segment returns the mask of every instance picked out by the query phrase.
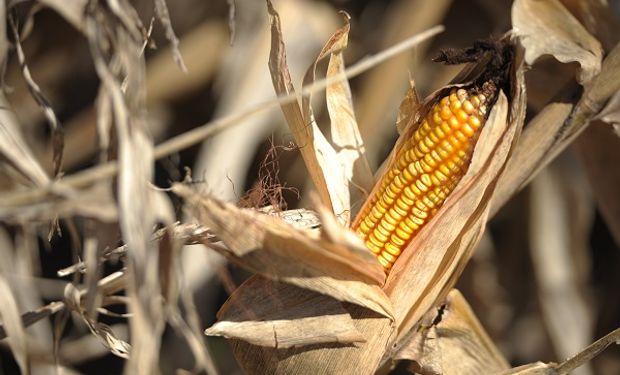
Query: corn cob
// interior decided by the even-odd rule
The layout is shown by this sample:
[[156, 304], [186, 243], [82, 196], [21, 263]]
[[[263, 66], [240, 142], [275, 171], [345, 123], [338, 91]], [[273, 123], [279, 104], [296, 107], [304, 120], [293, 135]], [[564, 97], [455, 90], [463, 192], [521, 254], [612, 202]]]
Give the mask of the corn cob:
[[481, 88], [455, 89], [432, 106], [411, 137], [402, 144], [372, 195], [364, 206], [353, 224], [353, 228], [388, 272], [402, 251], [416, 234], [433, 216], [456, 186], [467, 170], [480, 129], [486, 120], [487, 108], [496, 94], [496, 86], [488, 80]]

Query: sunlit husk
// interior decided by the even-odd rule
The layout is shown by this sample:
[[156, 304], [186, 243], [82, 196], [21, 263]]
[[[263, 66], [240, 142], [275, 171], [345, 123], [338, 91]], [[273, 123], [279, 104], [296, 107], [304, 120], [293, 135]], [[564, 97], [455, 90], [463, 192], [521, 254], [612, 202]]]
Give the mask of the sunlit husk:
[[[329, 234], [318, 240], [252, 213], [242, 225], [231, 225], [250, 214], [211, 199], [202, 200], [203, 208], [201, 217], [221, 238], [229, 250], [220, 249], [233, 260], [270, 279], [255, 276], [235, 291], [218, 316], [221, 322], [207, 330], [207, 334], [221, 335], [232, 338], [235, 355], [247, 373], [340, 373], [373, 374], [384, 358], [397, 349], [403, 332], [410, 332], [425, 313], [444, 298], [469, 258], [483, 231], [493, 190], [503, 170], [522, 125], [525, 107], [521, 66], [519, 62], [512, 72], [511, 81], [512, 92], [499, 94], [475, 148], [470, 168], [442, 208], [409, 245], [395, 265], [382, 289], [377, 285], [360, 286], [359, 282], [377, 282], [377, 268], [370, 265], [370, 260], [353, 250], [349, 261], [363, 263], [356, 267], [345, 260], [344, 251], [332, 251], [346, 245], [345, 236], [334, 236], [334, 223], [329, 223]], [[467, 67], [458, 84], [441, 89], [422, 104], [408, 107], [421, 113], [452, 88], [470, 85], [485, 63]], [[276, 87], [289, 87], [286, 72], [273, 72], [274, 68], [286, 69], [279, 29], [272, 29], [272, 53], [282, 58], [272, 68], [272, 74], [278, 74]], [[322, 308], [310, 309], [301, 315], [294, 306], [303, 305], [313, 291], [341, 301], [331, 306], [328, 302]], [[410, 119], [396, 147], [417, 127], [418, 112], [398, 116]], [[303, 112], [294, 103], [285, 110], [289, 122]], [[305, 332], [298, 328], [309, 316], [316, 331]], [[284, 288], [290, 293], [282, 293], [282, 285], [271, 280], [277, 280], [295, 285]], [[273, 310], [259, 306], [262, 302], [282, 308]], [[340, 320], [343, 327], [333, 327], [333, 323]], [[246, 244], [238, 247], [241, 236]], [[313, 177], [315, 183], [326, 177]], [[328, 208], [334, 209], [333, 198]], [[385, 292], [390, 298], [386, 306]], [[336, 94], [343, 96], [345, 89]], [[349, 313], [343, 314], [342, 306]]]
[[539, 58], [544, 55], [552, 55], [561, 62], [576, 62], [580, 64], [577, 80], [582, 84], [586, 83], [600, 72], [603, 52], [600, 42], [589, 33], [584, 27], [563, 5], [559, 0], [540, 1], [528, 0], [518, 0], [513, 3], [511, 15], [513, 26], [525, 50], [525, 62], [531, 65]]
[[[384, 288], [390, 297], [394, 309], [395, 325], [387, 318], [381, 318], [376, 314], [372, 320], [359, 319], [359, 315], [351, 314], [351, 321], [363, 335], [365, 342], [344, 344], [335, 336], [334, 328], [329, 326], [330, 315], [338, 315], [337, 309], [324, 316], [325, 325], [320, 334], [315, 332], [304, 339], [300, 334], [295, 338], [283, 335], [283, 340], [294, 340], [299, 347], [305, 341], [310, 346], [293, 348], [266, 348], [234, 340], [235, 355], [245, 370], [251, 373], [321, 371], [344, 373], [374, 373], [382, 355], [376, 355], [377, 351], [390, 354], [396, 348], [403, 333], [411, 331], [422, 316], [445, 297], [471, 254], [483, 231], [494, 186], [502, 172], [523, 121], [524, 99], [520, 66], [513, 75], [515, 89], [511, 94], [514, 100], [509, 104], [504, 94], [500, 95], [489, 116], [488, 121], [479, 139], [469, 171], [437, 215], [410, 245], [396, 264]], [[264, 343], [234, 334], [229, 330], [226, 335], [265, 346], [278, 346], [272, 341]], [[299, 322], [292, 314], [283, 332], [290, 334]], [[253, 290], [254, 298], [265, 296], [267, 283], [263, 287]], [[221, 319], [234, 322], [237, 317], [225, 316], [229, 306], [222, 311]], [[363, 308], [347, 304], [346, 309], [361, 312]], [[248, 299], [234, 308], [241, 306], [252, 309]], [[232, 297], [240, 293], [248, 294], [245, 284]], [[284, 305], [295, 304], [294, 298], [281, 301]], [[364, 368], [358, 364], [363, 360]], [[425, 103], [432, 102], [434, 96]], [[442, 94], [446, 88], [436, 94]]]

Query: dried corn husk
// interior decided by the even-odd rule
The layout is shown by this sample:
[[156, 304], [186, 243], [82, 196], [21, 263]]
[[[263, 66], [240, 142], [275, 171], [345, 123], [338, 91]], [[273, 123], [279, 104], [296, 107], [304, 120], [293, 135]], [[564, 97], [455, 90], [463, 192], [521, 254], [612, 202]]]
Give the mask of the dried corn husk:
[[[359, 146], [353, 154], [340, 155], [321, 132], [314, 118], [309, 96], [302, 96], [302, 102], [283, 103], [282, 109], [301, 149], [304, 160], [320, 197], [316, 204], [324, 227], [321, 237], [293, 228], [273, 217], [223, 204], [210, 197], [200, 196], [183, 186], [175, 186], [174, 191], [190, 201], [192, 210], [224, 243], [211, 247], [258, 274], [237, 289], [219, 313], [220, 321], [205, 332], [230, 338], [239, 363], [248, 373], [373, 373], [393, 359], [414, 359], [421, 367], [444, 373], [459, 373], [455, 364], [468, 363], [472, 372], [507, 371], [507, 364], [490, 341], [460, 295], [449, 293], [482, 236], [498, 186], [512, 180], [511, 189], [516, 190], [533, 170], [513, 163], [525, 154], [515, 154], [525, 115], [524, 63], [533, 63], [541, 54], [551, 54], [562, 61], [577, 61], [581, 67], [578, 78], [591, 102], [600, 104], [609, 89], [597, 88], [596, 83], [609, 74], [605, 64], [601, 65], [602, 52], [599, 44], [577, 25], [568, 31], [557, 21], [568, 14], [557, 1], [543, 4], [522, 0], [514, 4], [515, 33], [509, 37], [519, 37], [526, 51], [517, 47], [509, 78], [508, 91], [499, 93], [478, 141], [467, 173], [439, 211], [411, 242], [385, 281], [375, 263], [344, 226], [350, 221], [351, 180], [361, 176], [369, 180], [347, 86], [330, 86], [327, 97], [332, 123], [332, 139], [342, 145]], [[471, 83], [486, 66], [483, 61], [463, 69], [453, 85], [440, 90], [419, 104], [412, 87], [401, 107], [398, 124], [401, 140], [417, 126], [419, 115], [449, 89]], [[444, 346], [440, 340], [426, 352], [414, 347], [426, 332], [423, 321], [447, 298], [453, 314], [444, 323], [448, 330], [463, 331], [463, 340]], [[272, 48], [270, 66], [277, 94], [293, 93], [277, 12], [268, 2], [272, 23]], [[342, 71], [341, 51], [345, 47], [349, 20], [328, 42], [306, 74], [305, 85], [313, 84], [318, 61], [330, 55], [328, 76], [335, 77]], [[556, 103], [542, 110], [542, 115], [565, 119], [574, 109], [572, 105]], [[534, 153], [542, 158], [554, 144], [551, 133], [542, 138], [542, 147]], [[588, 119], [596, 110], [583, 104], [577, 118]], [[465, 349], [472, 345], [478, 348], [475, 355]], [[351, 168], [362, 160], [362, 169]], [[527, 138], [530, 145], [536, 145], [534, 138]], [[439, 360], [444, 349], [446, 362]]]
[[[319, 193], [318, 206], [324, 230], [320, 239], [305, 231], [295, 229], [275, 218], [250, 210], [244, 210], [197, 193], [180, 184], [172, 189], [188, 201], [190, 210], [223, 241], [224, 246], [208, 245], [234, 261], [258, 274], [237, 289], [218, 314], [219, 321], [205, 332], [210, 335], [220, 335], [233, 339], [235, 353], [244, 369], [250, 373], [275, 372], [298, 372], [374, 373], [385, 356], [389, 356], [408, 339], [407, 335], [430, 308], [440, 303], [455, 282], [483, 232], [494, 187], [505, 166], [523, 122], [524, 96], [521, 64], [517, 62], [511, 72], [511, 92], [500, 93], [478, 142], [469, 171], [443, 208], [405, 252], [403, 261], [398, 262], [385, 283], [383, 272], [377, 262], [344, 225], [349, 222], [350, 200], [349, 180], [364, 174], [351, 166], [364, 159], [363, 149], [339, 159], [339, 155], [319, 130], [313, 116], [309, 98], [305, 96], [301, 106], [296, 102], [283, 104], [283, 111], [301, 149], [302, 155]], [[360, 145], [346, 86], [333, 86], [327, 97], [332, 123], [332, 138], [338, 143], [338, 134], [345, 136], [349, 145]], [[278, 94], [292, 92], [277, 13], [270, 5], [272, 20], [272, 49], [270, 66]], [[328, 42], [317, 60], [330, 56], [330, 72], [341, 71], [341, 51], [345, 44], [349, 26], [348, 21]], [[426, 109], [444, 89], [422, 103], [411, 105], [413, 90], [398, 116], [405, 135], [416, 125], [417, 111]], [[305, 84], [314, 82], [316, 61], [306, 75]], [[463, 77], [473, 79], [482, 68], [468, 68]]]
[[508, 363], [490, 339], [461, 293], [454, 288], [448, 295], [444, 304], [436, 309], [431, 309], [421, 320], [421, 324], [409, 341], [393, 358], [397, 360], [412, 360], [411, 368], [415, 371], [422, 373], [439, 374], [475, 374], [500, 372], [509, 368]]

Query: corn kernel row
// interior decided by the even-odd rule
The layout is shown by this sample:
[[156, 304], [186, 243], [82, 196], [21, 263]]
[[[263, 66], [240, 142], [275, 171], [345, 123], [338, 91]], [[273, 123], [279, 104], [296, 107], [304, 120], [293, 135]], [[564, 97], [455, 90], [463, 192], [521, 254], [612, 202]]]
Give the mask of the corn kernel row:
[[353, 224], [353, 228], [364, 241], [366, 245], [376, 256], [387, 272], [413, 237], [433, 216], [456, 186], [467, 170], [479, 131], [486, 117], [487, 104], [490, 96], [494, 94], [495, 88], [490, 82], [484, 85], [482, 90], [454, 89], [431, 108], [415, 132], [400, 148], [387, 171], [379, 182], [379, 188], [362, 210]]

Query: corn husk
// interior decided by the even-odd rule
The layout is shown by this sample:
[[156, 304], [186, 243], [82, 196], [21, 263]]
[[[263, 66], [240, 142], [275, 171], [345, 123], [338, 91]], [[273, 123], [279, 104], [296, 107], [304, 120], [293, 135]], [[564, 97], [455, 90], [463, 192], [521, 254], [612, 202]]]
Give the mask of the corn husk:
[[[507, 371], [507, 363], [490, 341], [462, 297], [456, 293], [448, 294], [480, 240], [491, 211], [496, 188], [509, 167], [526, 154], [514, 154], [525, 116], [524, 61], [532, 63], [542, 54], [551, 54], [562, 61], [576, 61], [582, 66], [577, 80], [588, 89], [606, 73], [599, 45], [583, 29], [565, 30], [556, 26], [567, 11], [554, 3], [544, 6], [521, 0], [515, 4], [514, 21], [517, 26], [515, 33], [526, 48], [526, 54], [518, 48], [510, 75], [510, 92], [500, 92], [477, 142], [468, 171], [439, 211], [412, 241], [394, 266], [384, 284], [372, 259], [368, 259], [348, 230], [340, 225], [348, 223], [350, 217], [333, 218], [350, 209], [350, 184], [334, 187], [330, 185], [350, 174], [351, 163], [339, 161], [335, 149], [320, 132], [313, 115], [309, 96], [304, 96], [301, 107], [297, 102], [282, 105], [285, 117], [298, 142], [303, 142], [302, 154], [318, 192], [317, 208], [324, 228], [320, 238], [291, 228], [263, 215], [226, 205], [178, 186], [174, 189], [187, 199], [191, 197], [193, 210], [200, 209], [202, 221], [218, 234], [225, 246], [214, 248], [258, 274], [238, 288], [220, 311], [219, 321], [205, 332], [210, 335], [221, 335], [232, 339], [234, 352], [242, 367], [249, 373], [374, 373], [381, 366], [388, 366], [391, 359], [414, 360], [418, 367], [439, 373], [459, 373], [459, 364], [467, 363], [469, 373]], [[421, 103], [417, 100], [413, 84], [401, 106], [397, 125], [401, 136], [395, 149], [417, 128], [420, 115], [451, 88], [467, 85], [486, 67], [484, 61], [465, 68], [452, 85], [440, 90]], [[272, 20], [272, 42], [271, 67], [276, 91], [280, 94], [292, 92], [277, 14], [270, 5]], [[342, 85], [339, 90], [328, 91], [327, 99], [333, 128], [343, 125], [355, 129], [347, 88]], [[330, 40], [306, 75], [305, 84], [313, 83], [318, 61], [328, 55], [339, 60], [349, 26], [347, 22]], [[550, 116], [563, 120], [573, 109], [572, 105], [557, 103], [543, 109], [536, 121], [542, 121]], [[453, 310], [446, 316], [453, 317], [429, 329], [424, 324], [446, 298]], [[529, 149], [531, 154], [544, 156], [553, 142], [551, 133], [541, 139], [540, 151]], [[440, 340], [444, 329], [462, 332], [461, 341]], [[509, 174], [526, 176], [530, 173], [517, 165]], [[430, 338], [429, 333], [435, 339], [431, 347], [419, 347], [421, 340]], [[559, 45], [539, 40], [542, 33], [548, 33]], [[357, 132], [348, 132], [350, 140], [356, 140]], [[573, 59], [564, 59], [562, 53], [568, 53]], [[531, 126], [544, 131], [535, 121]], [[534, 138], [524, 140], [535, 146]], [[532, 131], [530, 137], [541, 135]]]
[[454, 289], [448, 294], [445, 303], [438, 308], [430, 310], [421, 320], [420, 326], [410, 338], [409, 342], [394, 356], [395, 360], [411, 360], [410, 368], [417, 372], [439, 374], [475, 374], [500, 372], [509, 368], [508, 363], [488, 336], [463, 296], [458, 290]]
[[[361, 174], [353, 166], [364, 158], [361, 149], [340, 159], [334, 148], [320, 132], [313, 116], [309, 98], [305, 96], [301, 106], [296, 102], [283, 104], [282, 109], [296, 140], [302, 144], [301, 152], [318, 192], [316, 203], [323, 227], [321, 238], [294, 228], [271, 216], [225, 204], [205, 195], [199, 195], [183, 185], [175, 185], [172, 190], [186, 199], [190, 211], [215, 233], [224, 245], [208, 245], [235, 262], [258, 274], [239, 287], [219, 312], [217, 323], [205, 331], [209, 335], [220, 335], [232, 339], [235, 356], [248, 373], [282, 372], [374, 373], [383, 360], [408, 341], [407, 335], [431, 307], [441, 303], [459, 275], [483, 232], [494, 187], [505, 166], [523, 122], [524, 96], [521, 65], [517, 62], [512, 71], [511, 93], [500, 93], [481, 134], [468, 172], [444, 206], [411, 244], [386, 280], [377, 262], [350, 231], [341, 225], [348, 223], [350, 217], [340, 215], [350, 209], [350, 185], [331, 186], [333, 182], [353, 179]], [[332, 139], [338, 141], [334, 134], [347, 137], [350, 146], [358, 144], [347, 87], [339, 86], [328, 92], [327, 99], [332, 119]], [[277, 13], [270, 7], [272, 18], [272, 49], [270, 66], [276, 90], [279, 94], [292, 92]], [[330, 55], [330, 72], [342, 71], [341, 54], [350, 25], [345, 20], [345, 26], [336, 31], [306, 75], [305, 85], [313, 83], [317, 61]], [[418, 111], [423, 111], [450, 87], [441, 90], [422, 103], [418, 102], [413, 87], [400, 109], [399, 120], [403, 133], [400, 142], [417, 126]], [[481, 67], [468, 67], [463, 77], [474, 77]]]
[[513, 3], [512, 14], [512, 20], [515, 31], [519, 36], [521, 42], [525, 48], [525, 61], [531, 66], [542, 55], [550, 54], [560, 61], [565, 63], [574, 61], [580, 64], [577, 80], [582, 84], [589, 81], [600, 72], [603, 52], [600, 44], [558, 0], [543, 1], [525, 0], [520, 0]]

